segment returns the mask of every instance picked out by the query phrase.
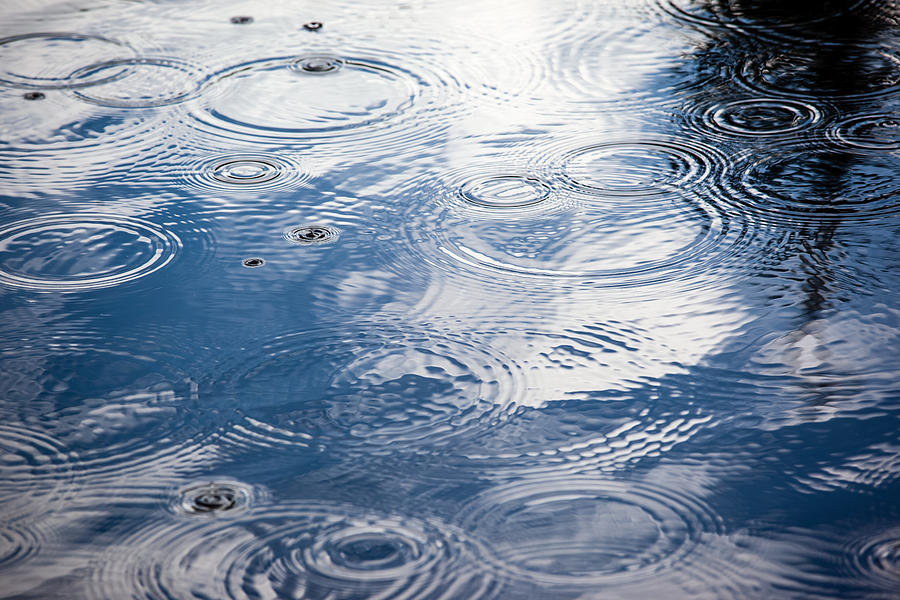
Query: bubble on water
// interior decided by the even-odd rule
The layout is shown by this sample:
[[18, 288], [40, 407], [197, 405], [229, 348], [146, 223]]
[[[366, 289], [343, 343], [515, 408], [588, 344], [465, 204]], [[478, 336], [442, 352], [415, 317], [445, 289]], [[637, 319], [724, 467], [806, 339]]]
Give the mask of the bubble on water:
[[333, 242], [337, 240], [340, 234], [340, 230], [332, 226], [321, 224], [308, 225], [298, 226], [290, 228], [284, 232], [284, 238], [289, 242], [302, 245], [325, 244]]
[[202, 68], [178, 59], [141, 57], [108, 61], [87, 66], [72, 74], [73, 81], [100, 79], [104, 80], [87, 88], [74, 90], [75, 96], [89, 103], [112, 108], [150, 108], [176, 104], [192, 98], [198, 93], [206, 78]]
[[46, 89], [64, 89], [91, 86], [115, 80], [123, 75], [123, 69], [109, 69], [102, 72], [78, 73], [81, 67], [103, 61], [119, 59], [133, 54], [130, 48], [120, 42], [99, 36], [62, 32], [20, 34], [0, 39], [0, 83], [20, 87]]
[[13, 222], [0, 229], [0, 285], [21, 288], [35, 291], [74, 292], [120, 285], [145, 277], [163, 268], [173, 260], [182, 247], [181, 240], [173, 233], [148, 221], [131, 217], [93, 213], [64, 213]]
[[345, 61], [341, 58], [333, 56], [323, 55], [315, 55], [298, 58], [292, 63], [290, 68], [298, 73], [307, 74], [322, 74], [335, 72], [343, 68]]
[[42, 92], [28, 92], [22, 95], [25, 100], [33, 101], [45, 99], [46, 95]]
[[262, 258], [256, 257], [251, 257], [243, 260], [242, 263], [244, 267], [251, 268], [256, 268], [264, 266], [266, 261]]
[[235, 16], [230, 18], [230, 22], [233, 24], [239, 24], [239, 25], [252, 23], [254, 20], [252, 16]]
[[250, 486], [234, 481], [205, 482], [181, 489], [178, 493], [178, 497], [175, 506], [176, 511], [186, 515], [201, 514], [237, 513], [245, 510], [255, 500], [253, 490]]
[[317, 31], [323, 28], [323, 23], [315, 21], [311, 21], [304, 24], [303, 26], [305, 30], [312, 31]]

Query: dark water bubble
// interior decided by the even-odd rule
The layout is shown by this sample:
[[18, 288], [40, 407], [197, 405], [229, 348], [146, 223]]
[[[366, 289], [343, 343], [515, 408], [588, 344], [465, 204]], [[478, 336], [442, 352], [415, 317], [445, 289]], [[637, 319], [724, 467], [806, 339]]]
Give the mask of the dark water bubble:
[[348, 600], [363, 598], [403, 598], [429, 600], [460, 598], [479, 600], [496, 597], [497, 586], [481, 567], [481, 546], [462, 532], [438, 521], [403, 517], [337, 504], [309, 504], [286, 502], [275, 508], [261, 509], [248, 517], [208, 520], [197, 524], [148, 528], [128, 539], [127, 552], [117, 548], [97, 563], [97, 570], [91, 579], [93, 598], [108, 598], [138, 592], [149, 597], [247, 599], [264, 597]]
[[323, 28], [323, 23], [315, 21], [311, 21], [303, 25], [304, 29], [311, 31], [317, 31]]
[[89, 103], [112, 108], [148, 108], [172, 105], [190, 99], [198, 93], [206, 78], [202, 68], [178, 59], [141, 57], [108, 61], [89, 65], [74, 72], [71, 77], [74, 81], [104, 79], [84, 89], [76, 89], [73, 93], [79, 98]]
[[230, 18], [230, 22], [233, 24], [237, 24], [239, 25], [252, 23], [254, 20], [252, 16], [235, 16]]
[[498, 176], [481, 177], [468, 181], [461, 186], [459, 192], [461, 198], [467, 202], [481, 207], [502, 209], [509, 208], [521, 208], [533, 206], [547, 200], [550, 196], [552, 191], [549, 184], [536, 177], [517, 175], [496, 175]]
[[142, 278], [163, 268], [173, 260], [182, 247], [181, 240], [173, 233], [149, 221], [132, 217], [91, 213], [63, 213], [11, 222], [0, 230], [0, 285], [46, 292], [74, 292], [119, 285]]
[[734, 176], [728, 180], [732, 191], [726, 198], [742, 210], [751, 210], [760, 216], [781, 220], [792, 218], [803, 220], [817, 220], [870, 219], [876, 216], [895, 213], [900, 207], [897, 182], [892, 176], [895, 160], [891, 155], [872, 150], [826, 147], [810, 147], [790, 144], [769, 149], [766, 153], [748, 152], [735, 160]]
[[209, 383], [210, 393], [227, 400], [229, 406], [243, 416], [244, 438], [309, 446], [312, 439], [321, 444], [335, 444], [335, 450], [372, 453], [392, 452], [401, 447], [443, 448], [454, 439], [498, 424], [515, 403], [525, 401], [524, 375], [514, 361], [501, 352], [495, 351], [473, 332], [458, 332], [433, 323], [421, 329], [395, 323], [377, 323], [306, 331], [281, 336], [264, 345], [243, 350], [224, 364], [222, 373]]
[[28, 92], [23, 94], [23, 98], [30, 101], [41, 100], [47, 97], [43, 92]]
[[122, 76], [122, 69], [111, 69], [100, 72], [83, 73], [79, 75], [72, 73], [87, 65], [134, 55], [133, 51], [120, 42], [99, 36], [62, 32], [20, 34], [0, 39], [0, 83], [20, 87], [44, 89], [63, 89], [83, 87], [105, 83]]
[[858, 116], [843, 120], [834, 130], [834, 136], [836, 140], [851, 147], [875, 150], [891, 150], [900, 149], [900, 115], [888, 113]]
[[344, 60], [339, 57], [324, 55], [314, 55], [298, 58], [291, 66], [292, 69], [300, 73], [307, 73], [320, 74], [336, 72], [344, 66]]
[[250, 257], [252, 258], [247, 258], [242, 261], [243, 266], [249, 268], [254, 268], [261, 267], [265, 265], [265, 260], [261, 258], [257, 257]]
[[252, 489], [248, 486], [237, 482], [210, 482], [187, 487], [179, 491], [179, 497], [176, 507], [177, 511], [186, 514], [203, 514], [233, 512], [240, 512], [249, 506], [253, 497]]
[[285, 231], [284, 235], [285, 239], [293, 243], [303, 245], [332, 243], [337, 240], [340, 234], [339, 230], [332, 226], [320, 224], [314, 225], [306, 225], [293, 227]]
[[712, 129], [726, 134], [751, 137], [790, 134], [813, 127], [821, 121], [823, 115], [814, 105], [799, 101], [754, 98], [726, 102], [710, 107], [703, 113], [702, 122]]
[[708, 146], [694, 142], [661, 138], [657, 140], [630, 140], [602, 142], [575, 149], [562, 156], [562, 167], [566, 178], [575, 187], [591, 192], [609, 195], [634, 196], [646, 196], [662, 194], [676, 190], [682, 192], [700, 184], [724, 163], [720, 153]]
[[602, 585], [640, 584], [651, 578], [676, 569], [692, 570], [695, 560], [702, 565], [701, 548], [705, 537], [722, 532], [721, 520], [706, 503], [683, 491], [642, 483], [569, 476], [523, 481], [490, 489], [467, 504], [461, 512], [464, 528], [481, 539], [491, 551], [490, 564], [517, 581], [529, 581], [543, 587], [567, 589], [594, 589]]

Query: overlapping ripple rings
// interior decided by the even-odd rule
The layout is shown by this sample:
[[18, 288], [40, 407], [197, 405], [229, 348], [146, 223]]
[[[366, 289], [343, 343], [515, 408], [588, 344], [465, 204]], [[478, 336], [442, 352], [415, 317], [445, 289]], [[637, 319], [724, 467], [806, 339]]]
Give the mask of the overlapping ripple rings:
[[698, 125], [706, 131], [716, 133], [722, 136], [737, 136], [751, 138], [787, 137], [812, 128], [821, 122], [823, 117], [821, 109], [812, 104], [794, 100], [766, 98], [749, 98], [745, 99], [724, 101], [708, 107], [697, 117]]
[[99, 36], [65, 32], [24, 34], [0, 39], [0, 83], [21, 87], [40, 89], [63, 89], [84, 87], [108, 82], [122, 76], [122, 70], [118, 68], [78, 75], [72, 74], [82, 68], [105, 60], [117, 60], [133, 56], [133, 51], [120, 42]]
[[492, 175], [474, 174], [458, 188], [453, 178], [436, 184], [427, 181], [407, 193], [419, 198], [404, 227], [409, 247], [430, 265], [455, 275], [533, 283], [568, 281], [575, 285], [630, 286], [689, 279], [715, 266], [734, 260], [753, 239], [753, 225], [723, 211], [716, 186], [710, 180], [721, 171], [718, 153], [698, 144], [665, 144], [661, 142], [608, 143], [582, 145], [554, 151], [564, 175], [555, 181], [538, 176], [499, 172]]
[[[438, 448], [454, 438], [488, 427], [524, 398], [523, 374], [514, 362], [482, 342], [477, 334], [457, 332], [431, 323], [419, 329], [393, 322], [375, 325], [337, 326], [282, 335], [261, 347], [246, 348], [226, 361], [219, 376], [210, 382], [210, 394], [249, 419], [243, 419], [244, 437], [262, 442], [308, 445], [311, 439], [324, 444], [340, 442], [345, 448], [362, 447], [368, 452], [392, 452], [401, 447], [417, 446]], [[293, 432], [294, 437], [276, 432]]]
[[895, 591], [900, 583], [900, 528], [892, 527], [868, 538], [857, 540], [845, 549], [845, 563], [848, 571], [865, 583], [874, 583], [878, 588], [891, 592]]
[[295, 598], [329, 600], [373, 599], [448, 600], [459, 598], [478, 600], [496, 597], [496, 585], [481, 568], [483, 553], [479, 544], [460, 531], [435, 520], [407, 518], [348, 506], [289, 502], [257, 509], [244, 517], [222, 520], [200, 519], [194, 527], [184, 523], [146, 528], [102, 558], [91, 580], [93, 598], [128, 597], [170, 598], [217, 598], [237, 600], [256, 598]]
[[837, 141], [852, 147], [873, 150], [895, 150], [900, 149], [900, 116], [888, 113], [852, 117], [841, 122], [834, 130], [834, 136]]
[[691, 568], [691, 555], [703, 542], [704, 536], [721, 532], [722, 526], [719, 517], [702, 501], [684, 494], [649, 484], [583, 477], [549, 477], [499, 486], [475, 498], [462, 512], [464, 529], [479, 536], [491, 551], [490, 563], [517, 581], [531, 581], [543, 587], [595, 589], [599, 586], [642, 582], [656, 574], [675, 567]]
[[766, 152], [748, 152], [735, 158], [734, 176], [730, 177], [727, 184], [731, 191], [725, 198], [743, 210], [752, 210], [760, 216], [776, 220], [793, 219], [812, 221], [865, 221], [900, 211], [900, 189], [895, 178], [890, 175], [894, 158], [889, 154], [863, 148], [810, 147], [792, 144], [769, 147]]
[[459, 94], [458, 84], [442, 72], [429, 72], [426, 66], [389, 54], [382, 56], [373, 53], [349, 51], [345, 54], [322, 53], [264, 58], [231, 67], [215, 75], [193, 114], [200, 129], [225, 138], [241, 140], [253, 144], [292, 141], [299, 139], [327, 140], [352, 136], [364, 139], [377, 135], [380, 144], [399, 144], [418, 129], [418, 135], [435, 135], [441, 130], [440, 124], [435, 123], [436, 131], [419, 130], [429, 122], [428, 110], [434, 94]]
[[86, 66], [72, 74], [71, 78], [75, 81], [85, 80], [100, 82], [73, 91], [74, 95], [87, 102], [101, 106], [116, 108], [149, 108], [165, 106], [183, 102], [198, 93], [206, 78], [201, 67], [177, 59], [164, 57], [160, 58], [142, 57], [141, 58], [119, 59]]
[[313, 174], [304, 165], [302, 161], [288, 154], [277, 154], [253, 152], [221, 155], [208, 157], [186, 166], [184, 172], [185, 183], [190, 187], [205, 191], [238, 192], [244, 190], [255, 193], [278, 190], [295, 189], [303, 186]]
[[12, 222], [0, 229], [0, 285], [42, 292], [74, 292], [121, 285], [141, 278], [160, 270], [172, 261], [182, 246], [181, 240], [173, 233], [147, 220], [119, 215], [95, 213], [61, 213]]

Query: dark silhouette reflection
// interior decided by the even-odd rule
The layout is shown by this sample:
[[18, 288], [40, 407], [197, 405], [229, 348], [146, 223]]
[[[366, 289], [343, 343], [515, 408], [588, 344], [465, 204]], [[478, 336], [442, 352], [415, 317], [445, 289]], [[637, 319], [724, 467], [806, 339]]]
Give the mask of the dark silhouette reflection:
[[[896, 212], [898, 207], [890, 167], [892, 162], [882, 153], [835, 142], [825, 134], [825, 128], [858, 115], [884, 112], [884, 104], [897, 96], [898, 62], [881, 41], [893, 33], [896, 11], [888, 3], [853, 0], [829, 2], [758, 0], [704, 3], [704, 11], [739, 26], [736, 30], [726, 27], [710, 31], [711, 41], [694, 57], [699, 61], [731, 61], [734, 79], [713, 92], [727, 99], [738, 95], [800, 103], [824, 115], [823, 124], [782, 137], [765, 135], [765, 123], [755, 123], [754, 136], [736, 136], [725, 141], [736, 155], [750, 156], [731, 173], [730, 201], [781, 229], [788, 229], [792, 243], [776, 257], [779, 279], [803, 295], [792, 303], [801, 312], [795, 330], [785, 338], [795, 344], [820, 330], [820, 321], [840, 308], [847, 295], [856, 293], [839, 282], [848, 279], [834, 259], [843, 236], [852, 243], [876, 218]], [[823, 368], [834, 363], [828, 358], [835, 344], [817, 342]], [[824, 402], [829, 398], [827, 389], [816, 389], [812, 395]], [[824, 377], [804, 378], [809, 384], [827, 379], [817, 366], [811, 370]], [[796, 371], [807, 372], [810, 365], [796, 365]]]

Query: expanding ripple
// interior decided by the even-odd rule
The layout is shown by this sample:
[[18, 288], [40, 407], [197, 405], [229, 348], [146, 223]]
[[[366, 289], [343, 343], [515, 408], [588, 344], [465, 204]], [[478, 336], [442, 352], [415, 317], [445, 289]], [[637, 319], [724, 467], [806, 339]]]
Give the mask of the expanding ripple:
[[13, 222], [0, 229], [0, 284], [36, 291], [73, 292], [120, 285], [146, 276], [164, 267], [171, 262], [181, 247], [181, 240], [172, 233], [148, 221], [131, 217], [93, 213], [71, 213], [50, 215]]
[[793, 135], [800, 131], [812, 128], [822, 120], [821, 111], [813, 105], [804, 102], [779, 99], [752, 98], [725, 102], [711, 106], [704, 111], [700, 117], [700, 122], [705, 129], [731, 136], [762, 137]]
[[81, 80], [96, 81], [89, 89], [77, 89], [73, 92], [78, 98], [96, 105], [115, 108], [147, 108], [165, 106], [182, 102], [197, 94], [204, 82], [206, 76], [201, 68], [180, 60], [169, 58], [141, 58], [112, 60], [84, 67], [72, 74], [71, 78], [76, 82]]
[[888, 48], [859, 46], [848, 50], [837, 59], [823, 62], [818, 53], [787, 50], [780, 52], [771, 50], [754, 53], [744, 64], [738, 66], [737, 79], [753, 91], [766, 95], [781, 95], [815, 102], [824, 99], [838, 99], [842, 101], [859, 101], [896, 93], [900, 84], [900, 52]]
[[349, 447], [362, 446], [368, 452], [390, 452], [407, 445], [438, 449], [451, 440], [491, 426], [523, 398], [522, 374], [511, 360], [487, 346], [476, 335], [451, 332], [433, 324], [419, 330], [391, 323], [374, 323], [363, 328], [339, 327], [286, 334], [259, 348], [246, 348], [227, 362], [223, 373], [212, 382], [210, 394], [232, 404], [242, 416], [242, 438], [260, 443], [308, 445], [310, 439]]
[[461, 186], [459, 193], [463, 200], [474, 205], [490, 209], [524, 208], [536, 205], [550, 198], [552, 190], [549, 184], [536, 177], [521, 175], [496, 175], [498, 176], [480, 177], [468, 181]]
[[725, 162], [713, 148], [693, 142], [689, 143], [670, 139], [653, 140], [615, 141], [597, 143], [572, 150], [564, 156], [562, 168], [566, 178], [574, 186], [587, 192], [618, 196], [646, 196], [675, 191], [683, 192], [700, 184]]
[[436, 84], [400, 67], [380, 60], [347, 55], [337, 56], [319, 54], [261, 59], [235, 66], [215, 76], [212, 87], [202, 100], [202, 109], [194, 114], [202, 126], [210, 127], [216, 135], [245, 140], [250, 143], [271, 142], [272, 140], [293, 141], [298, 138], [343, 136], [360, 129], [389, 127], [396, 123], [416, 102], [425, 87]]
[[580, 477], [556, 477], [513, 483], [489, 490], [476, 498], [462, 511], [464, 528], [482, 539], [492, 552], [489, 563], [517, 581], [531, 581], [539, 585], [566, 588], [594, 588], [600, 585], [640, 583], [658, 574], [679, 569], [693, 570], [705, 568], [694, 555], [706, 534], [720, 533], [720, 518], [704, 503], [687, 495], [650, 484]]
[[74, 468], [77, 462], [71, 452], [56, 439], [49, 435], [21, 425], [0, 425], [0, 513], [5, 521], [12, 522], [23, 518], [32, 519], [39, 515], [55, 510], [66, 503], [74, 491]]
[[37, 553], [43, 541], [34, 530], [23, 528], [17, 525], [4, 522], [0, 522], [0, 568], [5, 568], [25, 560]]
[[122, 69], [114, 69], [100, 73], [85, 73], [81, 76], [72, 75], [79, 67], [107, 60], [120, 59], [133, 53], [128, 47], [119, 42], [99, 36], [61, 32], [21, 34], [0, 39], [0, 83], [21, 87], [45, 89], [62, 89], [84, 87], [108, 82], [122, 76]]
[[247, 510], [250, 506], [259, 502], [259, 495], [255, 489], [245, 484], [234, 481], [223, 481], [219, 480], [187, 486], [179, 490], [172, 509], [177, 513], [188, 515], [204, 515], [238, 514]]
[[340, 235], [340, 230], [333, 226], [322, 224], [315, 224], [313, 225], [304, 225], [292, 227], [288, 229], [284, 232], [284, 238], [291, 243], [300, 245], [323, 244], [331, 243], [336, 241]]
[[875, 114], [854, 117], [845, 120], [837, 126], [834, 132], [834, 136], [839, 142], [852, 147], [875, 150], [893, 150], [900, 149], [900, 117], [895, 114]]
[[827, 147], [813, 147], [787, 144], [770, 148], [767, 153], [749, 152], [736, 158], [734, 172], [741, 175], [728, 180], [732, 193], [726, 195], [727, 201], [735, 203], [740, 211], [752, 210], [761, 216], [781, 220], [788, 218], [812, 220], [870, 219], [880, 215], [895, 213], [900, 207], [898, 182], [892, 175], [896, 162], [896, 158], [883, 152]]
[[868, 538], [859, 540], [845, 549], [845, 559], [851, 574], [860, 578], [864, 583], [876, 583], [879, 587], [889, 591], [895, 591], [900, 584], [900, 529], [894, 527]]
[[240, 153], [225, 155], [203, 160], [189, 166], [185, 170], [184, 180], [192, 187], [216, 191], [238, 191], [243, 188], [252, 192], [300, 188], [312, 176], [302, 163], [290, 156], [253, 153]]
[[406, 518], [338, 505], [286, 503], [275, 508], [224, 521], [214, 520], [190, 527], [184, 525], [147, 528], [97, 562], [97, 571], [91, 581], [95, 598], [151, 597], [156, 598], [226, 598], [234, 600], [256, 598], [296, 598], [330, 600], [367, 598], [432, 600], [462, 598], [477, 600], [496, 596], [493, 582], [481, 569], [482, 551], [478, 544], [463, 533], [437, 521]]

